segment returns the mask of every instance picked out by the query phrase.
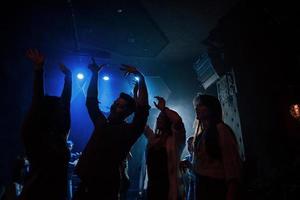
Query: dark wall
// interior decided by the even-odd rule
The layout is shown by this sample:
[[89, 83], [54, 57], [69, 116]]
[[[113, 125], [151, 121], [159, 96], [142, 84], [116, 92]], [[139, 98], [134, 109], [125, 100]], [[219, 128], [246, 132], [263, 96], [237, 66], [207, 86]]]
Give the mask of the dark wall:
[[300, 54], [299, 47], [300, 42], [299, 38], [300, 28], [298, 20], [299, 18], [296, 6], [289, 2], [279, 5], [265, 1], [243, 1], [230, 11], [226, 16], [221, 19], [216, 27], [211, 33], [205, 43], [210, 51], [216, 54], [223, 54], [224, 58], [223, 63], [224, 66], [215, 66], [218, 68], [233, 68], [235, 72], [238, 90], [238, 100], [246, 154], [246, 177], [250, 181], [259, 177], [271, 182], [275, 180], [281, 184], [295, 181], [296, 175], [290, 176], [288, 172], [295, 170], [296, 161], [299, 156], [299, 149], [300, 135], [299, 122], [291, 118], [289, 112], [289, 107], [294, 100], [299, 101], [299, 77], [300, 67], [298, 58]]

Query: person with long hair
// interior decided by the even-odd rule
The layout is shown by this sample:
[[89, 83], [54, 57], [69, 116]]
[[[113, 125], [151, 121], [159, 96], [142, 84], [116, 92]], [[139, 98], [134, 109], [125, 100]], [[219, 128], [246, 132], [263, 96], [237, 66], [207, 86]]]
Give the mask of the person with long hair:
[[183, 199], [183, 196], [180, 191], [180, 180], [179, 165], [180, 159], [185, 143], [186, 138], [184, 125], [181, 118], [177, 112], [167, 107], [164, 98], [156, 96], [158, 103], [154, 102], [155, 106], [161, 111], [157, 118], [155, 132], [147, 125], [145, 129], [145, 134], [148, 140], [146, 161], [147, 163], [148, 180], [147, 197], [148, 200], [176, 200]]
[[222, 121], [222, 110], [220, 102], [216, 97], [209, 95], [197, 95], [194, 100], [194, 104], [198, 123], [195, 134], [194, 147], [194, 158], [192, 166], [189, 162], [185, 163], [194, 170], [193, 171], [196, 176], [196, 181], [195, 200], [237, 200], [239, 197], [239, 186], [241, 179], [241, 162], [238, 150], [238, 145], [232, 129]]

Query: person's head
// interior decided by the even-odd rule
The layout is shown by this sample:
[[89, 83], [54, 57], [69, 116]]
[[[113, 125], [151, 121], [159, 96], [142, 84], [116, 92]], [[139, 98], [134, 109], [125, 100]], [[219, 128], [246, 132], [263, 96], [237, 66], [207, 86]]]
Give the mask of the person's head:
[[129, 95], [125, 93], [120, 93], [119, 97], [117, 98], [111, 106], [110, 110], [109, 119], [115, 121], [122, 121], [124, 120], [135, 111], [136, 105], [135, 100]]
[[70, 113], [66, 110], [64, 105], [60, 97], [52, 96], [46, 96], [43, 98], [41, 110], [41, 120], [43, 124], [44, 128], [47, 132], [51, 132], [60, 133], [66, 135], [67, 135], [70, 128]]
[[221, 105], [219, 101], [216, 97], [209, 95], [204, 95], [198, 94], [194, 99], [194, 105], [196, 113], [197, 119], [201, 121], [206, 120], [221, 121], [222, 119], [222, 110]]
[[194, 136], [192, 136], [188, 138], [187, 141], [187, 148], [189, 153], [192, 154], [194, 149]]

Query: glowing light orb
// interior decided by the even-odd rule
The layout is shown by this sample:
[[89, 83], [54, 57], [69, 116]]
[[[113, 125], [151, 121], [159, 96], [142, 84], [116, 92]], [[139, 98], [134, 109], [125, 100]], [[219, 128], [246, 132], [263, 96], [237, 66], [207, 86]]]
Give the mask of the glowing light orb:
[[105, 76], [104, 75], [103, 80], [108, 81], [110, 78], [107, 76]]
[[78, 79], [80, 80], [84, 79], [84, 75], [82, 73], [78, 73], [77, 76]]

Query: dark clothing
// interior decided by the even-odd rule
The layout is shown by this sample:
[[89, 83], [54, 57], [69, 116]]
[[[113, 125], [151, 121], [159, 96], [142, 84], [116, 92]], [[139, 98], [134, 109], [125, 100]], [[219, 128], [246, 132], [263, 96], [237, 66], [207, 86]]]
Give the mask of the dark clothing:
[[119, 199], [122, 200], [126, 200], [127, 198], [127, 193], [130, 186], [130, 180], [128, 174], [128, 159], [124, 160], [119, 168], [120, 174], [120, 184]]
[[73, 179], [76, 179], [76, 175], [74, 175], [74, 172], [76, 164], [75, 164], [76, 162], [79, 158], [80, 154], [78, 153], [71, 153], [70, 151], [70, 159], [68, 165], [68, 179], [67, 194], [67, 198], [68, 200], [72, 199], [73, 193], [73, 188], [77, 186], [75, 185], [77, 184], [73, 185]]
[[70, 125], [70, 105], [72, 81], [71, 76], [65, 76], [65, 83], [62, 95], [61, 97], [56, 97], [44, 96], [43, 85], [43, 71], [35, 71], [33, 97], [31, 107], [24, 120], [22, 128], [22, 137], [25, 148], [26, 154], [30, 163], [30, 168], [29, 177], [24, 186], [20, 199], [38, 200], [42, 199], [46, 200], [48, 199], [65, 200], [66, 196], [67, 178], [67, 169], [69, 157], [69, 151], [66, 144], [66, 139]]
[[147, 200], [168, 200], [169, 188], [168, 166], [167, 157], [167, 152], [165, 146], [161, 145], [153, 145], [147, 149], [147, 157], [146, 155], [147, 161], [146, 159], [147, 164], [148, 180], [147, 196]]
[[196, 186], [195, 195], [197, 200], [199, 199], [204, 200], [226, 200], [226, 195], [227, 189], [226, 185], [225, 180], [211, 178], [211, 177], [202, 176], [197, 174], [196, 177]]
[[181, 175], [179, 172], [179, 163], [182, 151], [184, 147], [185, 139], [186, 138], [184, 125], [181, 118], [178, 113], [170, 109], [166, 108], [160, 114], [156, 124], [158, 124], [162, 117], [167, 116], [163, 119], [165, 123], [169, 121], [170, 123], [170, 128], [162, 131], [157, 128], [156, 135], [151, 128], [145, 128], [145, 134], [148, 140], [147, 150], [148, 184], [148, 189], [147, 194], [149, 199], [164, 199], [177, 200], [182, 198], [183, 194], [181, 188]]
[[[184, 175], [186, 191], [185, 189], [186, 197], [186, 199], [189, 200], [194, 200], [195, 198], [195, 175], [193, 171], [194, 170], [188, 169]], [[193, 161], [193, 156], [191, 155], [187, 155], [184, 160], [186, 160], [190, 162], [191, 164]]]
[[[132, 145], [133, 145], [143, 132], [149, 112], [149, 106], [138, 106], [135, 112], [133, 120], [131, 123], [122, 122], [118, 123], [112, 123], [108, 121], [98, 107], [98, 101], [96, 97], [87, 97], [87, 109], [95, 127], [94, 131], [77, 164], [76, 172], [82, 180], [81, 188], [79, 193], [76, 198], [81, 199], [93, 199], [98, 196], [108, 200], [113, 199], [117, 199], [119, 188], [120, 180], [119, 167], [128, 154]], [[86, 187], [85, 191], [81, 190]], [[91, 196], [96, 193], [96, 196]]]

